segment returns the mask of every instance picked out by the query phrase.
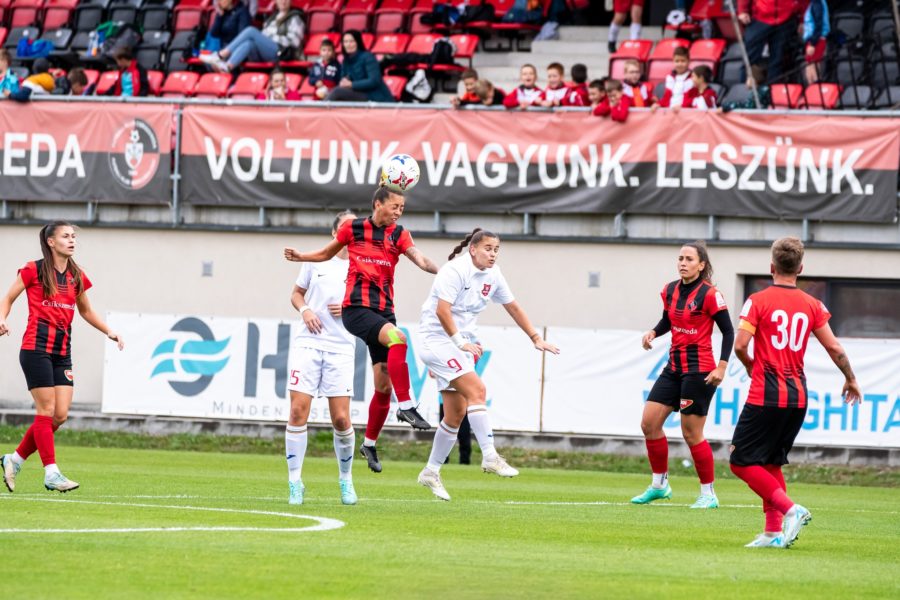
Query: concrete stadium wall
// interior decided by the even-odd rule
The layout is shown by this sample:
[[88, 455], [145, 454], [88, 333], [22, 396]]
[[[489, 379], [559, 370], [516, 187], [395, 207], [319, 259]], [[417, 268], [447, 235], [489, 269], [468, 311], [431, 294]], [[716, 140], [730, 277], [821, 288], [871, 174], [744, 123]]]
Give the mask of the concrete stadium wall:
[[[84, 227], [79, 232], [77, 259], [96, 284], [88, 297], [100, 312], [111, 310], [133, 312], [295, 318], [288, 297], [299, 265], [285, 262], [280, 253], [285, 244], [311, 251], [327, 242], [327, 236], [266, 233], [179, 231], [143, 229], [112, 229]], [[513, 289], [535, 324], [590, 328], [645, 329], [655, 324], [660, 312], [659, 292], [663, 284], [676, 278], [675, 265], [678, 246], [625, 243], [596, 244], [523, 241], [505, 241], [499, 262]], [[878, 278], [897, 277], [900, 272], [900, 253], [894, 250], [812, 249], [808, 251], [804, 274], [812, 276]], [[735, 317], [743, 297], [742, 276], [768, 274], [768, 250], [763, 246], [720, 246], [710, 249], [718, 283]], [[74, 365], [77, 381], [76, 404], [99, 404], [105, 339], [76, 317], [73, 334]], [[28, 311], [24, 295], [15, 305], [8, 321], [13, 335], [0, 339], [0, 401], [16, 404], [30, 401], [18, 363], [19, 344]], [[22, 263], [39, 257], [36, 226], [0, 225], [0, 286], [5, 292]], [[431, 285], [431, 277], [404, 260], [398, 269], [396, 288], [398, 318], [402, 321], [417, 321], [420, 307]], [[417, 244], [427, 255], [442, 263], [456, 242], [451, 239], [420, 239]], [[499, 307], [491, 307], [480, 320], [484, 324], [510, 324], [508, 317]], [[213, 262], [213, 277], [201, 276], [204, 261]], [[599, 273], [599, 287], [588, 287], [590, 273]]]

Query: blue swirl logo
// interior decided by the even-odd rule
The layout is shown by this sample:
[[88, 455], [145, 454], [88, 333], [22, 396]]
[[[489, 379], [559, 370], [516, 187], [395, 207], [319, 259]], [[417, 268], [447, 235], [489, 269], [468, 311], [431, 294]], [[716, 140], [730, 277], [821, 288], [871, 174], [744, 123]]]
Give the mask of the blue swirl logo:
[[189, 381], [167, 381], [173, 390], [183, 396], [194, 396], [203, 392], [210, 384], [214, 376], [226, 367], [230, 357], [221, 355], [228, 348], [231, 338], [216, 340], [210, 328], [201, 320], [193, 317], [189, 317], [181, 320], [171, 328], [171, 332], [184, 332], [196, 334], [201, 339], [184, 341], [174, 338], [165, 340], [158, 344], [152, 353], [152, 359], [155, 365], [150, 378], [162, 375], [197, 375], [196, 379]]

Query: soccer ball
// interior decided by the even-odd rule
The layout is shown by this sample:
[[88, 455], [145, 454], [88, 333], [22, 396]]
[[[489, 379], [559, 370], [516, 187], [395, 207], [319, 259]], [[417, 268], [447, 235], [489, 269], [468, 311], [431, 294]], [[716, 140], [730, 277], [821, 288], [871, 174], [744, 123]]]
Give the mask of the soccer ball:
[[382, 165], [381, 184], [379, 185], [398, 192], [405, 192], [411, 190], [418, 182], [420, 178], [420, 171], [419, 166], [415, 159], [409, 155], [405, 154], [399, 154], [391, 157]]

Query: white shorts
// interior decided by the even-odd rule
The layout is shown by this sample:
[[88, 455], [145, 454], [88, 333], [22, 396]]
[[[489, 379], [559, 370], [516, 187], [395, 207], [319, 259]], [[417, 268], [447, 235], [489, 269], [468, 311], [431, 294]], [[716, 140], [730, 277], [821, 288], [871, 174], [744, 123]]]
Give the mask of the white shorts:
[[355, 364], [354, 355], [333, 353], [305, 347], [293, 347], [290, 358], [287, 389], [316, 397], [322, 396], [330, 398], [334, 397], [353, 396], [354, 370]]
[[473, 372], [475, 363], [473, 355], [458, 348], [446, 334], [427, 334], [423, 337], [420, 352], [421, 358], [431, 373], [437, 381], [439, 391], [449, 390], [454, 391], [450, 384], [451, 381], [468, 373]]

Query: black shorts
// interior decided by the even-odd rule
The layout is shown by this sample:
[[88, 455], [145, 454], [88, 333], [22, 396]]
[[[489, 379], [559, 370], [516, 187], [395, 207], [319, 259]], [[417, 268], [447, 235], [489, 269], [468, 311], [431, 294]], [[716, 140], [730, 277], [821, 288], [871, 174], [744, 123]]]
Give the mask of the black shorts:
[[781, 465], [788, 464], [788, 455], [803, 424], [807, 408], [782, 408], [746, 404], [743, 409], [733, 435], [730, 459], [731, 464], [739, 466], [762, 465]]
[[41, 351], [27, 350], [20, 350], [20, 362], [26, 381], [29, 390], [36, 388], [62, 386], [73, 386], [73, 377], [71, 356], [56, 355]]
[[342, 312], [342, 322], [347, 331], [366, 343], [373, 365], [386, 362], [388, 354], [388, 348], [380, 343], [378, 339], [381, 330], [385, 324], [397, 325], [395, 314], [365, 307], [343, 307]]
[[706, 416], [717, 387], [704, 383], [708, 373], [678, 373], [666, 367], [662, 372], [652, 388], [647, 400], [672, 407], [675, 412], [690, 415]]

